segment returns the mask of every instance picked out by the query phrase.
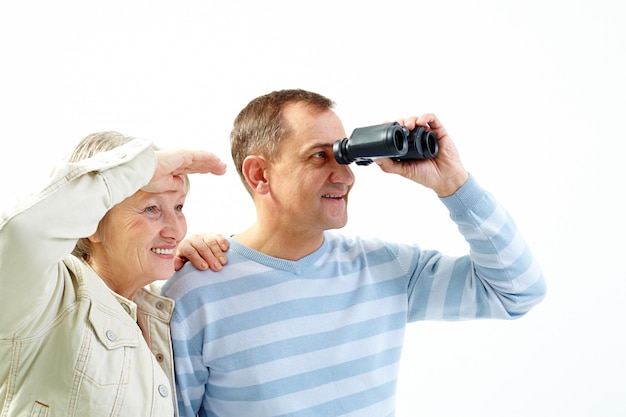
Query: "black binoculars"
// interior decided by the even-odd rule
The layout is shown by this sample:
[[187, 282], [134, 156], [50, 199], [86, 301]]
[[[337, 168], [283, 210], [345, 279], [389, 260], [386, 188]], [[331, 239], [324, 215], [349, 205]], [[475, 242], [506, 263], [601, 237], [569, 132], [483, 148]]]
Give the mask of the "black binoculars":
[[435, 158], [438, 153], [438, 141], [434, 133], [419, 126], [410, 131], [405, 127], [396, 122], [382, 124], [354, 129], [350, 137], [338, 140], [333, 144], [333, 151], [336, 161], [341, 164], [348, 164], [355, 162], [359, 165], [368, 165], [372, 163], [374, 157], [388, 157], [398, 161], [428, 159]]

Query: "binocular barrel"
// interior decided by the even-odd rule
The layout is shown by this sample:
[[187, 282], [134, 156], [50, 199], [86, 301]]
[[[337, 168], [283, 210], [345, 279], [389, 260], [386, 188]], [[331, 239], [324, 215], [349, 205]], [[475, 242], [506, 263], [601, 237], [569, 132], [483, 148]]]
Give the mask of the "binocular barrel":
[[398, 161], [435, 158], [438, 153], [438, 142], [435, 134], [431, 132], [418, 125], [414, 130], [410, 131], [405, 127], [396, 122], [382, 124], [354, 129], [350, 137], [336, 141], [333, 146], [333, 151], [336, 161], [341, 164], [348, 164], [355, 162], [359, 165], [368, 165], [373, 162], [372, 158], [383, 157], [393, 158]]

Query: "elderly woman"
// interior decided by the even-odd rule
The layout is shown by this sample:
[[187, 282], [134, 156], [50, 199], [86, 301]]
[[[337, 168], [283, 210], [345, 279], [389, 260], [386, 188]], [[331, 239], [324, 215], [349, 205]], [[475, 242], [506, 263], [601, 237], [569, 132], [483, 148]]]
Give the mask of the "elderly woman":
[[69, 162], [57, 166], [48, 184], [39, 192], [19, 202], [15, 208], [0, 216], [0, 416], [172, 416], [177, 415], [169, 327], [174, 302], [145, 287], [155, 281], [169, 278], [175, 269], [174, 252], [186, 233], [186, 224], [182, 209], [188, 189], [187, 173], [224, 174], [225, 164], [208, 151], [158, 151], [147, 141], [131, 138], [115, 132], [104, 132], [88, 136], [79, 144]]

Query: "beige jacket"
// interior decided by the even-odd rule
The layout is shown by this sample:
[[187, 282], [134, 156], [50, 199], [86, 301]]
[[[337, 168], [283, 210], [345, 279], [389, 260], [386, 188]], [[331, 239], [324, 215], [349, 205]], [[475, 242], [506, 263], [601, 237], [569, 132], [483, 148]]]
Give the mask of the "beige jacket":
[[169, 325], [174, 302], [145, 289], [140, 291], [133, 302], [113, 293], [86, 263], [70, 255], [77, 238], [92, 234], [106, 211], [148, 182], [155, 170], [155, 158], [148, 142], [137, 140], [123, 147], [83, 162], [58, 166], [49, 184], [0, 217], [0, 417], [35, 416], [44, 417], [91, 416], [177, 416]]

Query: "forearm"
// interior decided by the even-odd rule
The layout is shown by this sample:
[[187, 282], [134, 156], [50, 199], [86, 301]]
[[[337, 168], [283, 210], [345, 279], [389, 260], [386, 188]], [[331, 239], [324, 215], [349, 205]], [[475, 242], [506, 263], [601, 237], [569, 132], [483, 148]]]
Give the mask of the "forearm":
[[[57, 264], [72, 251], [77, 239], [88, 236], [96, 230], [99, 221], [110, 207], [132, 194], [149, 180], [154, 170], [154, 155], [147, 142], [138, 141], [103, 155], [77, 163], [58, 165], [47, 185], [41, 191], [21, 200], [12, 210], [2, 214], [0, 221], [0, 305], [6, 306], [27, 295], [29, 299], [36, 299], [39, 291], [44, 291], [49, 285], [41, 280], [50, 280], [58, 269]], [[45, 293], [40, 296], [45, 299]]]
[[480, 187], [474, 178], [470, 177], [466, 184], [453, 195], [441, 200], [450, 211], [451, 217], [470, 246], [469, 260], [464, 267], [460, 267], [465, 261], [458, 260], [455, 266], [456, 274], [464, 276], [456, 285], [463, 284], [463, 289], [456, 290], [465, 294], [465, 299], [475, 297], [475, 303], [484, 303], [484, 315], [506, 315], [510, 318], [516, 318], [526, 313], [545, 296], [545, 282], [540, 268], [529, 247], [506, 210], [496, 202], [492, 195]]

